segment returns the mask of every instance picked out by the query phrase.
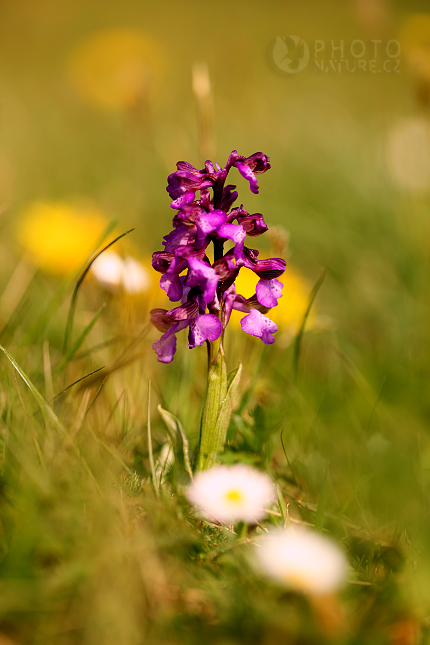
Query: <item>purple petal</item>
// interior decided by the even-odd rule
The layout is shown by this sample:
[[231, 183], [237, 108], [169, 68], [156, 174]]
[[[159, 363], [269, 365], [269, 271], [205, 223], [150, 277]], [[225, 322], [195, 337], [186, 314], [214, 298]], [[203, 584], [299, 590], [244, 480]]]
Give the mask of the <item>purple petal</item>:
[[213, 267], [219, 277], [220, 281], [224, 282], [225, 281], [236, 277], [238, 270], [231, 254], [226, 254], [221, 258], [215, 262], [214, 261]]
[[269, 280], [260, 279], [256, 286], [256, 293], [259, 303], [269, 308], [277, 306], [278, 300], [282, 295], [283, 284], [279, 280], [275, 279]]
[[160, 281], [160, 286], [166, 293], [170, 301], [174, 302], [180, 300], [182, 296], [182, 284], [179, 275], [176, 273], [171, 274], [167, 273], [162, 275]]
[[257, 260], [253, 269], [258, 276], [264, 280], [271, 280], [278, 277], [284, 273], [286, 265], [286, 261], [281, 258], [270, 258], [272, 259]]
[[224, 239], [228, 239], [232, 240], [236, 244], [241, 244], [246, 237], [246, 233], [241, 225], [235, 224], [225, 223], [218, 227], [217, 233], [218, 236]]
[[176, 249], [180, 246], [189, 245], [193, 242], [193, 233], [187, 225], [181, 225], [173, 230], [163, 238], [163, 244], [165, 247], [165, 252], [171, 253], [175, 253]]
[[200, 172], [193, 168], [193, 171], [185, 170], [179, 170], [168, 177], [168, 182], [169, 184], [167, 188], [168, 192], [171, 193], [171, 186], [173, 185], [175, 190], [177, 190], [177, 185], [181, 186], [183, 190], [189, 190], [194, 191], [198, 190], [202, 187], [206, 187], [213, 184], [213, 179], [209, 177], [205, 171]]
[[223, 211], [227, 212], [238, 197], [238, 192], [234, 189], [236, 189], [236, 185], [226, 185], [223, 190], [221, 202], [221, 207]]
[[[261, 339], [265, 344], [272, 344], [276, 341], [273, 335], [274, 331], [268, 330], [264, 330]], [[278, 330], [276, 327], [276, 331]]]
[[195, 199], [195, 192], [197, 191], [188, 191], [173, 201], [171, 202], [170, 207], [174, 209], [178, 209], [189, 203], [194, 201]]
[[172, 326], [172, 322], [166, 318], [167, 310], [159, 308], [158, 309], [154, 309], [150, 311], [150, 315], [151, 323], [160, 331], [165, 332]]
[[188, 325], [188, 321], [182, 321], [175, 324], [157, 341], [151, 346], [158, 355], [158, 361], [164, 363], [169, 363], [173, 360], [176, 349], [176, 333], [184, 328]]
[[[181, 271], [185, 269], [187, 264], [190, 257], [195, 258], [201, 261], [205, 256], [205, 249], [196, 249], [192, 244], [178, 247], [175, 252], [175, 254], [177, 261], [185, 264], [180, 270]], [[178, 267], [175, 266], [175, 270], [179, 270]]]
[[205, 188], [206, 189], [201, 189], [200, 194], [200, 203], [203, 208], [205, 208], [205, 210], [209, 211], [211, 206], [211, 201], [210, 193], [209, 189]]
[[223, 324], [225, 328], [229, 321], [232, 310], [235, 302], [236, 296], [236, 288], [234, 283], [223, 293], [223, 304], [224, 302], [223, 311]]
[[163, 274], [167, 272], [174, 257], [175, 256], [171, 253], [161, 251], [159, 252], [154, 252], [152, 256], [152, 265], [155, 270]]
[[[193, 166], [188, 162], [182, 161], [178, 161], [176, 165], [177, 165], [177, 170], [180, 171], [185, 171], [196, 175], [200, 175], [202, 173], [198, 169]], [[174, 176], [177, 173], [173, 173]]]
[[[214, 298], [208, 305], [209, 313], [214, 314], [218, 317], [219, 317], [220, 308], [220, 304], [217, 292], [215, 292], [215, 294]], [[200, 309], [203, 311], [205, 305], [201, 297], [199, 301]]]
[[207, 173], [213, 174], [216, 172], [212, 162], [209, 160], [208, 159], [205, 163], [205, 169]]
[[262, 234], [268, 230], [268, 228], [264, 221], [263, 214], [257, 213], [250, 215], [243, 209], [241, 209], [244, 214], [240, 213], [237, 217], [238, 222], [239, 222], [249, 236], [257, 236]]
[[176, 199], [182, 195], [186, 192], [186, 188], [183, 187], [182, 183], [176, 173], [172, 173], [172, 174], [168, 176], [168, 185], [166, 189], [172, 199]]
[[[228, 172], [232, 165], [238, 160], [239, 156], [236, 150], [233, 150], [230, 154], [226, 165], [224, 171]], [[242, 159], [245, 157], [239, 157]]]
[[256, 266], [259, 251], [254, 249], [250, 249], [244, 246], [241, 256], [237, 259], [237, 263], [238, 267], [245, 267], [250, 269], [254, 271]]
[[255, 174], [261, 174], [265, 172], [271, 168], [270, 162], [270, 158], [262, 152], [257, 152], [243, 160], [243, 163], [247, 164], [250, 168]]
[[249, 167], [249, 166], [239, 161], [234, 164], [237, 169], [238, 169], [240, 173], [245, 179], [249, 181], [250, 185], [250, 189], [252, 193], [257, 194], [259, 193], [258, 183], [253, 172]]
[[168, 185], [166, 189], [172, 199], [174, 200], [171, 204], [171, 208], [180, 208], [186, 204], [194, 201], [196, 191], [212, 186], [214, 181], [214, 177], [209, 175], [204, 171], [198, 171], [192, 166], [184, 162], [180, 162], [182, 168], [168, 177]]
[[253, 336], [258, 337], [266, 344], [272, 344], [275, 340], [273, 335], [278, 329], [275, 323], [267, 317], [255, 309], [252, 309], [250, 313], [242, 318], [240, 322], [243, 331]]
[[165, 338], [166, 335], [163, 336], [151, 346], [155, 352], [158, 356], [158, 361], [162, 363], [169, 363], [173, 360], [176, 349], [176, 337], [174, 334], [170, 336]]
[[267, 307], [261, 304], [258, 299], [256, 294], [253, 295], [245, 300], [245, 303], [248, 308], [248, 311], [252, 309], [256, 309], [262, 313], [265, 314], [270, 310], [270, 307]]
[[238, 224], [224, 224], [218, 228], [217, 233], [221, 238], [231, 239], [235, 243], [234, 254], [235, 259], [238, 260], [242, 255], [244, 246], [244, 242], [246, 235], [246, 233], [242, 226]]
[[203, 314], [198, 316], [190, 322], [189, 337], [189, 348], [193, 348], [197, 346], [200, 346], [207, 340], [213, 341], [219, 338], [222, 331], [222, 323], [214, 314]]
[[235, 310], [245, 313], [249, 313], [250, 311], [250, 307], [248, 306], [248, 302], [246, 298], [243, 296], [239, 294], [237, 294], [232, 308]]
[[199, 311], [198, 303], [192, 300], [188, 300], [185, 304], [170, 310], [166, 314], [167, 319], [175, 322], [185, 320], [189, 320], [196, 317]]
[[178, 324], [172, 327], [157, 341], [151, 346], [158, 356], [158, 361], [164, 363], [169, 363], [173, 360], [176, 349], [176, 337], [175, 332]]
[[226, 222], [227, 216], [225, 212], [221, 210], [214, 210], [207, 213], [206, 212], [202, 212], [196, 221], [197, 230], [198, 232], [196, 238], [196, 245], [199, 246], [203, 244], [207, 236], [215, 231]]
[[218, 276], [215, 271], [210, 265], [203, 261], [199, 260], [194, 257], [188, 257], [189, 269], [187, 280], [187, 287], [199, 286], [203, 293], [202, 298], [204, 305], [206, 309], [206, 305], [214, 299], [218, 282]]
[[176, 214], [173, 219], [173, 224], [175, 228], [188, 224], [194, 224], [196, 220], [201, 213], [202, 209], [196, 202], [192, 202], [188, 204], [186, 204], [181, 208], [180, 208]]

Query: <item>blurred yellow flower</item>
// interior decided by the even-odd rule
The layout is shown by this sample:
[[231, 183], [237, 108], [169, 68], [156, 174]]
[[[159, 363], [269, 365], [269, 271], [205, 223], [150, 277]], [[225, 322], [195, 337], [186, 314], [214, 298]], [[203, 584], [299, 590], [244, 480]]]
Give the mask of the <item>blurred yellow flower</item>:
[[78, 269], [93, 252], [103, 232], [107, 228], [108, 221], [102, 213], [95, 207], [89, 205], [73, 206], [63, 202], [41, 202], [30, 203], [20, 217], [17, 233], [19, 240], [29, 252], [34, 262], [42, 268], [50, 272], [60, 274], [66, 274]]
[[[287, 266], [286, 270], [282, 276], [278, 278], [284, 286], [282, 296], [279, 300], [277, 306], [271, 309], [267, 315], [275, 322], [278, 327], [279, 333], [290, 339], [295, 336], [302, 321], [309, 303], [309, 299], [311, 287], [301, 275], [295, 270]], [[239, 274], [235, 282], [237, 293], [238, 293], [248, 298], [255, 294], [255, 288], [259, 279], [257, 275], [250, 270], [242, 269]], [[241, 317], [245, 314], [233, 310], [230, 323], [234, 326], [239, 326]], [[316, 318], [312, 307], [307, 320], [307, 327], [311, 327], [315, 325]]]
[[407, 59], [412, 69], [417, 75], [430, 80], [430, 14], [418, 13], [412, 13], [406, 19], [402, 27], [399, 37], [403, 53]]
[[149, 89], [154, 79], [159, 76], [163, 66], [163, 54], [158, 43], [139, 30], [129, 29], [108, 30], [94, 35], [79, 45], [71, 54], [68, 64], [68, 76], [74, 88], [83, 99], [95, 106], [114, 111], [133, 108], [147, 98]]

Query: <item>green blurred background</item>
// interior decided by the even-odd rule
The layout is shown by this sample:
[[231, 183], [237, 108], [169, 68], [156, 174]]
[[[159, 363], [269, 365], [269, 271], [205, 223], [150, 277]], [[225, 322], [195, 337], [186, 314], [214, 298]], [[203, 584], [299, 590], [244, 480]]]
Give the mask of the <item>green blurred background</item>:
[[[290, 234], [289, 254], [291, 261], [313, 284], [324, 266], [328, 276], [318, 298], [318, 310], [331, 319], [354, 362], [369, 366], [372, 385], [378, 392], [384, 379], [384, 395], [399, 401], [412, 386], [417, 406], [430, 413], [428, 384], [419, 375], [427, 372], [427, 296], [429, 244], [428, 202], [430, 181], [428, 102], [430, 29], [424, 3], [392, 3], [382, 0], [356, 0], [349, 2], [269, 2], [218, 2], [210, 7], [193, 1], [184, 3], [94, 2], [58, 3], [50, 0], [2, 1], [0, 27], [0, 199], [3, 260], [0, 275], [6, 283], [24, 249], [15, 235], [22, 214], [31, 202], [88, 200], [108, 218], [118, 220], [117, 232], [136, 227], [131, 239], [143, 257], [161, 248], [161, 237], [169, 230], [172, 214], [165, 189], [166, 179], [180, 159], [201, 166], [197, 104], [192, 87], [192, 64], [207, 63], [212, 86], [215, 148], [214, 159], [223, 164], [232, 148], [247, 156], [260, 149], [271, 157], [272, 170], [262, 178], [260, 196], [254, 196], [239, 184], [240, 198], [248, 209], [263, 212], [269, 226], [282, 225]], [[366, 43], [365, 61], [371, 58], [372, 40], [379, 40], [377, 65], [381, 69], [387, 40], [402, 41], [399, 72], [321, 72], [312, 61], [314, 40], [326, 42], [325, 61], [329, 62], [330, 41], [343, 41], [346, 53], [353, 39]], [[297, 35], [309, 45], [312, 59], [299, 74], [287, 74], [274, 64], [272, 49], [277, 36]], [[117, 30], [143, 41], [142, 52], [115, 64], [115, 46], [109, 39]], [[89, 88], [100, 83], [102, 98], [94, 99]], [[102, 40], [85, 55], [85, 47], [101, 36]]]

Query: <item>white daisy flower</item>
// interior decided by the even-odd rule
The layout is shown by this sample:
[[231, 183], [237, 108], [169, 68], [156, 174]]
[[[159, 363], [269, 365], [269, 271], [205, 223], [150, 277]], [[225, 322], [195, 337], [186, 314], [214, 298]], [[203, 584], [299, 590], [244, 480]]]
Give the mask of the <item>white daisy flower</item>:
[[271, 479], [265, 474], [249, 466], [242, 464], [237, 464], [232, 466], [216, 466], [208, 470], [197, 473], [187, 492], [188, 499], [193, 504], [203, 513], [223, 523], [235, 523], [241, 521], [251, 524], [256, 524], [266, 514], [264, 509], [275, 500], [274, 488]]
[[98, 256], [91, 266], [91, 271], [98, 281], [108, 288], [113, 288], [117, 287], [121, 284], [123, 267], [123, 262], [121, 258], [116, 252], [106, 251], [99, 256]]
[[127, 256], [123, 261], [122, 284], [125, 291], [129, 293], [136, 293], [144, 291], [150, 287], [151, 281], [148, 272], [141, 263], [129, 256]]
[[273, 529], [267, 537], [262, 538], [256, 551], [257, 560], [265, 574], [293, 590], [314, 595], [326, 594], [336, 591], [345, 581], [348, 569], [346, 557], [337, 545], [328, 538], [317, 533], [295, 527], [287, 529]]
[[150, 278], [148, 272], [139, 262], [128, 256], [124, 260], [116, 253], [112, 251], [106, 251], [96, 258], [91, 267], [93, 274], [99, 282], [109, 289], [115, 289], [121, 287], [128, 293], [136, 293], [147, 290], [150, 285]]

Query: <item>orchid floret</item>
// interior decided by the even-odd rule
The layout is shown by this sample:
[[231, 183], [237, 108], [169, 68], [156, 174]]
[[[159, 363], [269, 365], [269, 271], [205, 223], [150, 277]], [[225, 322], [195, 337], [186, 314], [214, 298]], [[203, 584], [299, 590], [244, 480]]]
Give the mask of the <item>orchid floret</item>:
[[[152, 324], [165, 333], [153, 346], [160, 362], [172, 362], [176, 348], [176, 332], [189, 326], [189, 348], [202, 345], [205, 341], [213, 342], [221, 337], [229, 320], [232, 309], [237, 309], [246, 314], [241, 322], [242, 329], [248, 334], [258, 337], [266, 344], [272, 344], [277, 327], [265, 314], [272, 307], [276, 306], [282, 294], [282, 285], [277, 278], [285, 271], [286, 262], [280, 258], [258, 260], [258, 251], [245, 247], [245, 236], [255, 237], [268, 230], [261, 213], [249, 214], [243, 206], [231, 208], [238, 196], [235, 185], [226, 183], [228, 173], [235, 167], [248, 182], [252, 193], [257, 194], [259, 189], [256, 176], [270, 169], [270, 158], [259, 151], [246, 158], [233, 150], [224, 168], [207, 160], [201, 170], [184, 161], [177, 162], [177, 171], [169, 175], [167, 190], [172, 200], [170, 206], [178, 211], [173, 219], [173, 230], [163, 238], [164, 251], [154, 252], [152, 262], [154, 269], [161, 273], [160, 284], [170, 301], [182, 303], [169, 311], [154, 309], [151, 314]], [[246, 296], [236, 293], [234, 282], [240, 270], [251, 270], [260, 278], [254, 295]], [[209, 259], [207, 249], [213, 243], [213, 263]], [[227, 251], [223, 250], [225, 244], [231, 244]]]

